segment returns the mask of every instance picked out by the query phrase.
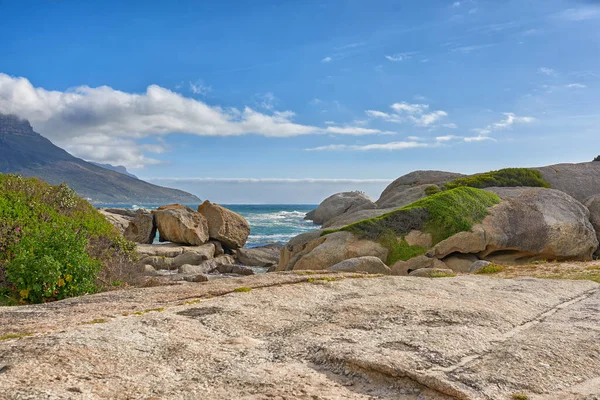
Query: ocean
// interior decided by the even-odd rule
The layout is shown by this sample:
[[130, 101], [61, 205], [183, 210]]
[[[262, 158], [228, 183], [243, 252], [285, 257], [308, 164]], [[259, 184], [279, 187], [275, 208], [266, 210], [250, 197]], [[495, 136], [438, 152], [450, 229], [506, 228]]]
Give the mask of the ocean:
[[[309, 221], [303, 219], [306, 213], [316, 208], [318, 205], [262, 205], [220, 204], [223, 206], [241, 215], [247, 220], [250, 225], [251, 230], [246, 247], [255, 247], [273, 243], [285, 244], [293, 237], [299, 234], [320, 228]], [[109, 208], [126, 208], [135, 209], [144, 208], [150, 210], [157, 208], [157, 205], [121, 205], [100, 204], [96, 207]], [[196, 210], [199, 205], [187, 205]]]

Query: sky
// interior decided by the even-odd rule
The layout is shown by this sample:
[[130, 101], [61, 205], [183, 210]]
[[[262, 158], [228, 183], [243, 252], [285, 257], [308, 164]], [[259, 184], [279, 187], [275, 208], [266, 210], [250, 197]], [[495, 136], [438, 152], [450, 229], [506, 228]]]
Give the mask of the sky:
[[29, 119], [35, 130], [74, 155], [89, 161], [122, 165], [141, 178], [157, 184], [184, 189], [206, 199], [223, 203], [316, 203], [336, 192], [360, 189], [376, 199], [389, 182], [410, 171], [422, 169], [474, 173], [502, 168], [589, 161], [600, 152], [600, 0], [434, 0], [412, 1], [371, 0], [139, 1], [0, 1], [0, 111]]

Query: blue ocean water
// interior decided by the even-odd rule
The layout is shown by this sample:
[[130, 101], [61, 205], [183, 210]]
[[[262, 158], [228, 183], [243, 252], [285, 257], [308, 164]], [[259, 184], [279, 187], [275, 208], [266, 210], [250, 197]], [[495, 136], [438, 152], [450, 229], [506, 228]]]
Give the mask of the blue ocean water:
[[[222, 206], [240, 214], [247, 220], [250, 225], [251, 230], [246, 247], [255, 247], [273, 243], [285, 244], [293, 237], [299, 234], [317, 229], [319, 228], [310, 221], [306, 221], [303, 219], [306, 213], [316, 208], [318, 205], [280, 205], [276, 204], [268, 205], [249, 205], [231, 204], [233, 205], [222, 204]], [[96, 206], [104, 208], [129, 208], [133, 209], [144, 208], [150, 210], [157, 208], [157, 205], [117, 205], [103, 204]], [[196, 209], [198, 205], [189, 204], [191, 208]]]

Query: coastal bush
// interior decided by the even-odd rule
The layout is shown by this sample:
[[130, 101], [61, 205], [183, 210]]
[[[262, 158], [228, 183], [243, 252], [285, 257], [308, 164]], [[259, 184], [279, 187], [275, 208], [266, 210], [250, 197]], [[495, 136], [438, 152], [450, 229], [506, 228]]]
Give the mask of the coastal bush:
[[445, 190], [453, 189], [459, 187], [470, 187], [483, 189], [489, 187], [517, 187], [521, 186], [530, 187], [541, 187], [550, 188], [550, 185], [544, 180], [540, 171], [523, 168], [507, 168], [496, 171], [492, 171], [467, 177], [457, 179], [444, 185]]
[[600, 162], [600, 155], [599, 155], [593, 159], [593, 161], [598, 162]]
[[10, 174], [0, 174], [0, 303], [37, 303], [95, 292], [112, 284], [98, 279], [117, 263], [127, 264], [130, 271], [135, 258], [135, 245], [126, 241], [106, 219], [88, 202], [78, 197], [76, 193], [65, 184], [53, 186], [35, 178], [26, 178]]
[[487, 208], [499, 203], [500, 199], [496, 194], [479, 189], [467, 187], [459, 187], [429, 196], [386, 214], [357, 222], [336, 230], [325, 230], [322, 235], [340, 231], [348, 231], [360, 238], [378, 241], [389, 250], [390, 258], [388, 262], [408, 257], [412, 254], [419, 255], [423, 248], [417, 249], [418, 246], [408, 246], [405, 241], [398, 242], [396, 238], [404, 236], [412, 230], [420, 230], [431, 234], [435, 245], [457, 233], [470, 230], [474, 224], [481, 222], [488, 213]]
[[385, 237], [381, 238], [380, 243], [388, 249], [388, 256], [386, 262], [387, 265], [392, 265], [398, 261], [406, 261], [410, 259], [426, 253], [428, 249], [420, 246], [411, 246], [403, 239], [399, 241], [394, 235], [388, 235]]
[[440, 188], [436, 185], [429, 185], [431, 186], [427, 186], [424, 190], [425, 195], [428, 196], [435, 194], [439, 192], [440, 192]]

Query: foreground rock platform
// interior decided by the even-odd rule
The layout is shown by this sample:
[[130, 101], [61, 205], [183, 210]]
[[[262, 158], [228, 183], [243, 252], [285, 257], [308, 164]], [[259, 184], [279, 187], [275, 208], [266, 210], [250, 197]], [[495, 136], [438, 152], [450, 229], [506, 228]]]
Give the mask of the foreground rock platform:
[[[529, 399], [593, 399], [600, 390], [600, 285], [590, 281], [548, 280], [530, 278], [504, 279], [475, 276], [449, 278], [375, 277], [353, 274], [311, 273], [278, 273], [170, 287], [135, 289], [81, 297], [43, 305], [0, 308], [0, 399], [234, 399], [509, 399], [516, 393], [526, 394]], [[2, 335], [31, 333], [28, 337], [10, 339]]]

